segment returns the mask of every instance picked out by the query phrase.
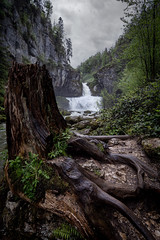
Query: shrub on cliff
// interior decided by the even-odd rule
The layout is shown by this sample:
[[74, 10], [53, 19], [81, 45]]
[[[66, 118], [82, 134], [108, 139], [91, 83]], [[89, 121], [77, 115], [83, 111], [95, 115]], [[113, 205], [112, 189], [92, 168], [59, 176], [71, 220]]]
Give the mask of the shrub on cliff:
[[147, 86], [141, 89], [137, 90], [131, 94], [120, 99], [116, 105], [112, 109], [107, 111], [103, 111], [102, 117], [103, 123], [103, 133], [108, 134], [127, 134], [136, 135], [151, 136], [158, 137], [160, 133], [160, 97], [159, 93], [160, 79], [155, 82], [147, 85]]

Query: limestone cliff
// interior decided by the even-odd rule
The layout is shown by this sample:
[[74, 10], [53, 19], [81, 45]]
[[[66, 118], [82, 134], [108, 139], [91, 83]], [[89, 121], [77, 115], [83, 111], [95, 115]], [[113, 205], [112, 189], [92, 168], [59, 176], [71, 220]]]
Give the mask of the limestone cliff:
[[[110, 64], [98, 70], [96, 74], [94, 74], [94, 78], [95, 78], [97, 84], [96, 87], [95, 91], [97, 89], [101, 92], [102, 89], [106, 89], [110, 95], [111, 93], [112, 95], [113, 91], [114, 85], [118, 79], [119, 70], [117, 68], [116, 64]], [[94, 89], [93, 90], [94, 92]]]
[[109, 50], [105, 49], [104, 51], [100, 53], [100, 52], [91, 57], [81, 64], [78, 68], [81, 72], [83, 81], [88, 83], [88, 85], [91, 89], [92, 95], [100, 95], [102, 90], [106, 89], [108, 93], [111, 94], [118, 90], [117, 82], [121, 79], [121, 77], [126, 64], [125, 60], [123, 58], [123, 52], [127, 45], [127, 40], [122, 36], [120, 36], [114, 47], [113, 47]]
[[69, 64], [67, 60], [66, 51], [63, 41], [58, 35], [57, 27], [56, 25], [52, 26], [50, 19], [46, 14], [42, 6], [38, 5], [38, 1], [22, 0], [8, 0], [8, 4], [4, 7], [5, 17], [1, 21], [1, 44], [9, 50], [9, 56], [10, 60], [15, 60], [20, 63], [33, 63], [38, 62], [42, 64], [46, 64], [47, 67], [53, 80], [53, 84], [55, 91], [55, 95], [59, 94], [63, 96], [80, 96], [82, 89], [80, 82], [80, 77], [79, 73], [74, 71]]

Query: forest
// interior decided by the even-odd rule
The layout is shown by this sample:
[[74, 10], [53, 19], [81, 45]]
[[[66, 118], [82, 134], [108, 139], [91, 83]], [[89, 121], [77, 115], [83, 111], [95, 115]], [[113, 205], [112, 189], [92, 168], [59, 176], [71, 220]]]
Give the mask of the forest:
[[[8, 153], [5, 160], [4, 175], [0, 188], [0, 194], [2, 198], [0, 202], [0, 236], [4, 240], [27, 239], [69, 239], [77, 240], [81, 239], [106, 240], [142, 240], [158, 240], [160, 236], [159, 226], [160, 214], [159, 204], [160, 182], [159, 176], [160, 146], [150, 149], [150, 143], [142, 150], [143, 141], [155, 139], [156, 144], [159, 140], [160, 127], [160, 0], [120, 0], [127, 4], [122, 21], [124, 22], [124, 33], [117, 41], [114, 47], [92, 56], [78, 67], [77, 71], [81, 74], [82, 82], [87, 82], [92, 92], [94, 92], [95, 85], [102, 97], [102, 108], [100, 113], [91, 118], [83, 120], [79, 117], [68, 118], [61, 113], [58, 108], [54, 91], [52, 78], [45, 62], [44, 54], [40, 55], [37, 62], [33, 64], [26, 58], [20, 63], [13, 61], [12, 66], [8, 69], [9, 58], [7, 50], [3, 47], [0, 48], [1, 55], [0, 66], [1, 105], [2, 119], [6, 121], [6, 129]], [[60, 17], [58, 24], [49, 28], [49, 20], [53, 9], [50, 1], [26, 0], [26, 5], [31, 4], [33, 11], [37, 12], [40, 5], [41, 23], [49, 29], [49, 36], [53, 38], [54, 48], [58, 60], [51, 63], [54, 70], [60, 67], [68, 66], [72, 52], [71, 39], [67, 40], [65, 49], [64, 42], [63, 21]], [[4, 19], [13, 10], [6, 0], [0, 3], [5, 11], [0, 11], [0, 18]], [[102, 80], [103, 76], [108, 76], [108, 71], [112, 81], [109, 89]], [[88, 123], [83, 132], [77, 130], [80, 124], [80, 118], [82, 123]], [[31, 22], [24, 14], [20, 22]], [[33, 43], [35, 39], [26, 26]], [[29, 42], [28, 38], [22, 34], [24, 42]], [[22, 4], [18, 2], [18, 7]]]

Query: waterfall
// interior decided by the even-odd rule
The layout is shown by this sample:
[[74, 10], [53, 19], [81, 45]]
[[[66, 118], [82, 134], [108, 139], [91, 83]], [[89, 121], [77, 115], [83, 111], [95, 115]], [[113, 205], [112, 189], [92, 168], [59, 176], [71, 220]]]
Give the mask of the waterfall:
[[101, 97], [97, 96], [92, 96], [89, 87], [88, 88], [87, 83], [82, 83], [83, 88], [82, 95], [81, 97], [66, 98], [69, 100], [69, 110], [71, 111], [84, 113], [82, 112], [87, 111], [95, 112], [99, 110], [101, 102]]
[[87, 83], [82, 83], [82, 96], [91, 96], [91, 92], [88, 86], [87, 87]]

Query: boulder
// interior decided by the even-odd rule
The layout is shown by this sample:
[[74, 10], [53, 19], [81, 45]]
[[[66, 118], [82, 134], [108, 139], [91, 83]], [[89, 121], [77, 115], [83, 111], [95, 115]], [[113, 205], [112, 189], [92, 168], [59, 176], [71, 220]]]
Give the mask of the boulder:
[[144, 150], [147, 154], [150, 157], [151, 161], [155, 162], [160, 161], [160, 138], [149, 138], [151, 139], [146, 139], [142, 140], [142, 145]]

